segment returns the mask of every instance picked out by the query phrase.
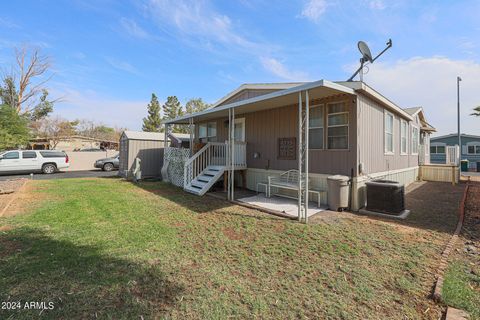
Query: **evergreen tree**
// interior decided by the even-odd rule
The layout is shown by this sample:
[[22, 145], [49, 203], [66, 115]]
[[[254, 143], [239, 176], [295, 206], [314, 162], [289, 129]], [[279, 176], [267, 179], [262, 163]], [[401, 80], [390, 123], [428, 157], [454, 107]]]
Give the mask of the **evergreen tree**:
[[186, 114], [190, 114], [202, 111], [209, 108], [210, 106], [211, 105], [206, 103], [201, 99], [203, 98], [192, 98], [187, 102], [185, 106], [186, 110]]
[[18, 148], [16, 147], [26, 146], [30, 138], [30, 135], [28, 125], [28, 119], [26, 116], [18, 114], [15, 109], [8, 105], [0, 105], [0, 150]]
[[143, 131], [152, 132], [162, 132], [163, 128], [161, 123], [160, 106], [159, 102], [155, 94], [153, 92], [152, 95], [151, 100], [147, 107], [148, 116], [145, 118], [143, 118], [143, 124], [142, 129]]
[[[173, 119], [181, 116], [184, 115], [183, 109], [177, 97], [175, 96], [168, 96], [167, 100], [163, 106], [162, 106], [164, 117], [164, 119]], [[172, 128], [172, 132], [185, 133], [187, 132], [187, 127], [182, 125], [173, 125]]]
[[480, 117], [480, 106], [475, 107], [473, 110], [476, 111], [471, 114], [471, 115], [475, 116]]

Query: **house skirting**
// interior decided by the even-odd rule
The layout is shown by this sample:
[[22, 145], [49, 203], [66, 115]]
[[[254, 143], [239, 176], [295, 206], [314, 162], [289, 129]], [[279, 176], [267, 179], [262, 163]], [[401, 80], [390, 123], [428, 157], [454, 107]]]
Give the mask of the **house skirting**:
[[[365, 183], [373, 179], [385, 179], [397, 181], [407, 186], [418, 179], [419, 170], [418, 166], [403, 169], [381, 172], [353, 178], [351, 190], [351, 207], [352, 211], [357, 211], [366, 206], [366, 187]], [[268, 180], [268, 176], [277, 176], [285, 171], [279, 170], [269, 170], [253, 168], [248, 168], [246, 176], [247, 183], [246, 188], [256, 192], [258, 183], [266, 183]], [[327, 178], [334, 174], [326, 174], [310, 173], [309, 175], [310, 181], [309, 188], [328, 191], [327, 182]], [[322, 195], [321, 200], [321, 204], [327, 204], [327, 195]], [[296, 191], [282, 191], [280, 192], [286, 192], [296, 197]], [[310, 201], [317, 201], [314, 195], [310, 195]], [[234, 178], [238, 181], [242, 181], [240, 175], [239, 175]], [[263, 189], [258, 191], [264, 191]]]
[[418, 180], [419, 166], [407, 168], [383, 172], [374, 173], [362, 176], [354, 177], [352, 184], [352, 211], [357, 211], [362, 208], [366, 206], [366, 185], [365, 183], [374, 179], [380, 179], [391, 180], [396, 181], [402, 184], [406, 187], [412, 183]]

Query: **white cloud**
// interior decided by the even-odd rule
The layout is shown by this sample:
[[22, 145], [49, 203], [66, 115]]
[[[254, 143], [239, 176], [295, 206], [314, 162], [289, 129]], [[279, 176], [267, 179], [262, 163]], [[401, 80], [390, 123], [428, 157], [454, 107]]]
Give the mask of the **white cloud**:
[[226, 15], [220, 13], [215, 10], [209, 5], [208, 1], [200, 1], [182, 0], [175, 1], [169, 0], [149, 0], [149, 6], [150, 12], [157, 24], [162, 25], [166, 24], [172, 26], [184, 36], [193, 38], [202, 41], [198, 37], [226, 45], [235, 45], [243, 49], [256, 47], [258, 44], [247, 39], [234, 30], [232, 24], [231, 19]]
[[437, 135], [457, 132], [456, 76], [460, 76], [463, 80], [461, 84], [461, 122], [462, 132], [480, 135], [480, 119], [470, 116], [473, 107], [480, 105], [480, 97], [477, 92], [480, 85], [480, 64], [474, 61], [462, 60], [454, 60], [443, 57], [433, 57], [427, 58], [418, 57], [407, 60], [399, 60], [392, 64], [381, 63], [370, 65], [368, 74], [364, 75], [364, 80], [387, 97], [402, 107], [423, 106], [428, 120], [438, 130]]
[[325, 12], [327, 8], [328, 4], [326, 0], [309, 0], [304, 6], [301, 15], [306, 18], [314, 22], [318, 22], [321, 17]]
[[263, 58], [271, 55], [272, 51], [277, 50], [276, 46], [271, 44], [252, 40], [237, 30], [235, 28], [230, 17], [215, 10], [210, 4], [208, 0], [179, 0], [175, 1], [169, 0], [149, 0], [147, 7], [147, 11], [161, 28], [166, 32], [174, 34], [177, 39], [181, 39], [189, 43], [204, 49], [221, 52], [223, 54], [227, 52], [245, 54], [255, 57], [265, 69], [275, 75], [285, 79], [298, 75], [304, 77], [305, 73], [288, 71], [284, 66], [274, 66], [276, 60], [272, 58]]
[[150, 37], [150, 35], [133, 20], [122, 17], [120, 20], [120, 24], [125, 32], [126, 32], [131, 36], [136, 37], [134, 38], [146, 39]]
[[138, 70], [133, 66], [130, 63], [123, 61], [110, 57], [106, 57], [105, 59], [107, 63], [111, 65], [112, 67], [116, 69], [134, 74], [138, 74]]
[[69, 88], [57, 89], [54, 94], [62, 97], [62, 101], [56, 104], [54, 110], [54, 114], [70, 120], [79, 119], [83, 119], [92, 120], [110, 126], [125, 127], [132, 130], [141, 130], [142, 120], [146, 115], [146, 107], [149, 101], [129, 101], [116, 99], [99, 95], [91, 90], [79, 91]]
[[286, 66], [275, 58], [267, 57], [261, 57], [260, 60], [264, 68], [269, 71], [276, 76], [282, 79], [290, 81], [306, 81], [308, 78], [307, 74], [303, 72], [293, 71], [289, 70]]
[[370, 1], [369, 2], [369, 7], [372, 9], [378, 10], [382, 10], [386, 8], [386, 6], [383, 0], [372, 0]]
[[0, 26], [4, 27], [5, 28], [12, 29], [16, 29], [20, 28], [20, 26], [14, 22], [9, 18], [4, 17], [0, 17]]

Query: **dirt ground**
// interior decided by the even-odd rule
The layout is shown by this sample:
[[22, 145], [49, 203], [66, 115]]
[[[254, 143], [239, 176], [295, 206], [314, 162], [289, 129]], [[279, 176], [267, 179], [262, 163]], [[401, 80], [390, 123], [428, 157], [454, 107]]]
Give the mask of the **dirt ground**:
[[13, 191], [13, 193], [10, 193], [0, 194], [0, 213], [2, 212], [4, 208], [10, 201], [13, 197], [15, 197], [17, 192], [24, 183], [26, 181], [23, 179], [14, 179], [16, 180], [12, 180], [0, 181], [0, 193]]

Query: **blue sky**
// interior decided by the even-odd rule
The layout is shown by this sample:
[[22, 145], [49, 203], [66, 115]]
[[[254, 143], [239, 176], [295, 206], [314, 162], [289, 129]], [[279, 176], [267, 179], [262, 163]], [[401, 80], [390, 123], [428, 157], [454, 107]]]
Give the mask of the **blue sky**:
[[394, 47], [369, 68], [364, 80], [402, 107], [423, 106], [431, 123], [443, 134], [456, 131], [455, 113], [456, 103], [455, 80], [457, 74], [462, 76], [463, 131], [480, 135], [480, 120], [467, 116], [473, 106], [480, 105], [480, 57], [478, 53], [480, 42], [480, 1], [400, 1], [364, 0], [354, 1], [314, 0], [292, 1], [241, 0], [235, 1], [140, 0], [134, 1], [94, 0], [10, 1], [3, 4], [0, 14], [0, 64], [7, 69], [12, 62], [13, 48], [25, 44], [42, 48], [43, 53], [53, 57], [54, 77], [48, 84], [51, 94], [64, 100], [56, 105], [56, 114], [68, 118], [92, 119], [110, 125], [139, 129], [146, 112], [145, 107], [154, 91], [162, 102], [170, 95], [177, 95], [183, 103], [195, 96], [212, 103], [242, 83], [318, 80], [346, 80], [358, 62], [357, 40], [366, 40], [374, 53], [382, 49], [389, 38], [393, 38]]

